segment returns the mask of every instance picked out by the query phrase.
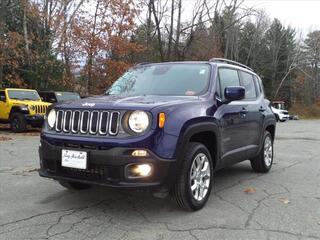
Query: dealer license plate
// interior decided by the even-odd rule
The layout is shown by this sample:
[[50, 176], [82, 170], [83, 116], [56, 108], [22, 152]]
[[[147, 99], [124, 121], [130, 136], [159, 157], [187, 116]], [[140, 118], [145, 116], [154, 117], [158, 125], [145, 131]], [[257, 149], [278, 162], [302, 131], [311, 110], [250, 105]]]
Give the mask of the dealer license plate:
[[64, 167], [80, 169], [86, 169], [87, 167], [87, 152], [80, 151], [66, 150], [62, 150], [62, 158], [61, 165]]

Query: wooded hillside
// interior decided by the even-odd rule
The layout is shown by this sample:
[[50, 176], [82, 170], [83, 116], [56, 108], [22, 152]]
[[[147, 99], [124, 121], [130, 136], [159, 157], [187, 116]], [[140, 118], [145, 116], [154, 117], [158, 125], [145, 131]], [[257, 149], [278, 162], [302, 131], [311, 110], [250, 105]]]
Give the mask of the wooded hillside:
[[183, 0], [57, 0], [1, 0], [0, 13], [0, 85], [41, 89], [74, 90], [89, 94], [101, 93], [128, 68], [139, 62], [151, 62], [195, 60], [207, 60], [213, 57], [223, 57], [243, 63], [254, 69], [262, 78], [267, 95], [272, 100], [279, 99], [291, 104], [297, 103], [310, 105], [320, 100], [320, 30], [312, 32], [304, 37], [291, 26], [284, 26], [278, 19], [270, 19], [266, 13], [260, 10], [246, 7], [243, 1], [237, 0]]

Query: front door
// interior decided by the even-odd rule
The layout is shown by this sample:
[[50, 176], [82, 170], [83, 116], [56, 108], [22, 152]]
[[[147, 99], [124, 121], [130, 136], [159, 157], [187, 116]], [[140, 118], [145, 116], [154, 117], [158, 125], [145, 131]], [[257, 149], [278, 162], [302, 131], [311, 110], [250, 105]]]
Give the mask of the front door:
[[246, 156], [246, 147], [248, 143], [249, 133], [248, 129], [247, 116], [247, 111], [246, 106], [242, 100], [238, 101], [234, 101], [227, 104], [223, 104], [224, 98], [224, 91], [226, 87], [236, 86], [240, 86], [240, 80], [238, 72], [236, 69], [228, 68], [219, 68], [220, 92], [221, 103], [216, 112], [215, 117], [219, 119], [221, 131], [221, 153], [222, 163], [226, 165], [233, 162], [244, 160]]

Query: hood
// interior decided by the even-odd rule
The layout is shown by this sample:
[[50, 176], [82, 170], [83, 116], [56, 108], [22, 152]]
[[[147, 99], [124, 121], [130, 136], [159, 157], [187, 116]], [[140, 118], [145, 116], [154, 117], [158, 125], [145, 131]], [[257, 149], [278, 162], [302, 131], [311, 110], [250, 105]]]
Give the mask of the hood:
[[101, 96], [91, 97], [73, 101], [59, 103], [54, 106], [61, 108], [65, 108], [98, 109], [134, 109], [140, 110], [138, 109], [150, 110], [156, 107], [166, 105], [174, 105], [189, 102], [199, 101], [199, 96], [160, 96], [150, 95], [146, 96], [124, 97], [108, 95], [103, 95]]
[[27, 106], [31, 105], [35, 106], [39, 105], [43, 106], [43, 105], [47, 106], [51, 104], [50, 103], [39, 101], [27, 100], [23, 100], [11, 99], [10, 102], [15, 105], [29, 105]]

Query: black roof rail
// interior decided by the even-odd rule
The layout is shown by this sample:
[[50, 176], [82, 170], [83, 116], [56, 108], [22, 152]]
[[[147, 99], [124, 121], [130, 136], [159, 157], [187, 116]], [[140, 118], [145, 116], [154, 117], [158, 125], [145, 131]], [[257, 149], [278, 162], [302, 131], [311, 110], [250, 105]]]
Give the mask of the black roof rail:
[[238, 66], [245, 68], [253, 72], [253, 71], [254, 70], [249, 67], [243, 64], [239, 63], [238, 62], [227, 59], [221, 58], [212, 58], [208, 61], [213, 62], [222, 62]]

